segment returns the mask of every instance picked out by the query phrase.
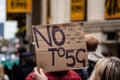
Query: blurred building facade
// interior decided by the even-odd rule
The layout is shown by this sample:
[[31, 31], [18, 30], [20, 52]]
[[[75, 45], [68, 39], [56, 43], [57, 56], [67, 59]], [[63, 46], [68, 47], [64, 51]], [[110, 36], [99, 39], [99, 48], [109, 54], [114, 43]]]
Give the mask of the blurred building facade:
[[[120, 49], [119, 51], [120, 43], [120, 2], [119, 0], [7, 0], [7, 8], [6, 6], [7, 12], [7, 20], [11, 20], [11, 18], [18, 21], [18, 25], [19, 29], [21, 28], [26, 36], [23, 36], [26, 43], [26, 40], [28, 40], [27, 44], [28, 48], [28, 51], [33, 49], [31, 47], [33, 39], [31, 38], [32, 32], [32, 25], [45, 24], [52, 24], [69, 23], [71, 22], [84, 23], [83, 27], [84, 25], [85, 34], [92, 34], [98, 39], [100, 43], [99, 47], [97, 51], [98, 53], [107, 52], [111, 52], [112, 54], [113, 55], [118, 56], [120, 57]], [[26, 32], [24, 32], [24, 30], [26, 30]], [[24, 28], [25, 26], [25, 29]]]
[[[120, 1], [118, 0], [33, 0], [32, 19], [32, 23], [33, 25], [42, 24], [58, 24], [63, 23], [78, 22], [79, 23], [83, 22], [84, 24], [85, 34], [92, 34], [98, 39], [100, 43], [99, 47], [97, 51], [99, 53], [108, 52], [112, 53], [112, 55], [120, 57], [120, 49], [119, 51], [120, 43], [120, 6]], [[112, 6], [113, 5], [115, 6]]]
[[4, 26], [3, 28], [4, 24], [2, 23], [0, 23], [0, 40], [2, 40], [4, 35]]

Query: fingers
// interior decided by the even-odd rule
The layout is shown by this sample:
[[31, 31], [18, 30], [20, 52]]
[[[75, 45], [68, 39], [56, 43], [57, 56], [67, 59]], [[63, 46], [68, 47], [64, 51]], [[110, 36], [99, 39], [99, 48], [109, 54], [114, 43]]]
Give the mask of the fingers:
[[40, 68], [39, 71], [41, 75], [45, 75], [45, 73], [44, 73], [42, 68]]
[[38, 71], [38, 68], [36, 66], [34, 69], [34, 79], [37, 80], [48, 80], [48, 79], [44, 72], [43, 73], [43, 69], [41, 67]]
[[34, 74], [40, 75], [38, 74], [40, 74], [37, 69], [37, 67], [35, 67], [34, 70]]
[[45, 74], [42, 68], [39, 69], [39, 72], [36, 66], [34, 69], [34, 73], [37, 74], [45, 75]]

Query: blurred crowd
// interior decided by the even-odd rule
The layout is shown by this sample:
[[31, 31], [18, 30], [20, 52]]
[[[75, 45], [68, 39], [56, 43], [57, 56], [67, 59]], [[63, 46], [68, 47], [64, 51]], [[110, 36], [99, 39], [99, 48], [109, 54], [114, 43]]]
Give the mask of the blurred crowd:
[[97, 39], [92, 35], [87, 35], [85, 36], [87, 48], [88, 58], [89, 67], [87, 68], [81, 69], [77, 69], [62, 71], [52, 72], [48, 72], [44, 73], [44, 70], [42, 68], [38, 68], [36, 65], [35, 57], [35, 53], [33, 52], [27, 52], [26, 48], [23, 46], [19, 47], [17, 52], [15, 52], [15, 56], [16, 55], [19, 57], [20, 63], [19, 65], [14, 64], [12, 68], [10, 69], [6, 66], [2, 67], [2, 65], [0, 65], [0, 80], [120, 80], [120, 59], [116, 57], [111, 55], [111, 53], [104, 53], [100, 55], [101, 54], [96, 54], [96, 50], [98, 46], [99, 43]]
[[[5, 77], [4, 79], [0, 76], [2, 79], [0, 79], [1, 80], [21, 80], [25, 80], [26, 76], [32, 71], [34, 70], [32, 69], [36, 66], [34, 53], [32, 52], [27, 52], [26, 47], [22, 46], [20, 46], [16, 52], [14, 52], [15, 57], [16, 57], [13, 64], [13, 61], [11, 64], [13, 65], [8, 64], [9, 65], [5, 64], [2, 64], [0, 68], [1, 68], [0, 71], [1, 73], [0, 74], [1, 74], [3, 74], [4, 73], [7, 77], [7, 79]], [[9, 61], [5, 62], [8, 63], [8, 62]], [[15, 62], [16, 60], [17, 62], [18, 63]], [[8, 66], [10, 65], [10, 67]]]

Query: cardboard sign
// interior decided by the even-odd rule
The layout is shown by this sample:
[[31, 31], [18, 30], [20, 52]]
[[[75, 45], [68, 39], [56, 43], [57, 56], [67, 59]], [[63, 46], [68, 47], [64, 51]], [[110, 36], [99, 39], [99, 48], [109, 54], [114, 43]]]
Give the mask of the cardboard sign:
[[43, 68], [45, 72], [58, 71], [71, 69], [76, 68], [82, 68], [87, 66], [88, 64], [87, 54], [86, 47], [85, 37], [83, 28], [80, 24], [72, 23], [70, 24], [65, 24], [47, 25], [39, 25], [33, 26], [32, 30], [33, 32], [34, 39], [35, 45], [36, 54], [37, 62], [37, 66]]

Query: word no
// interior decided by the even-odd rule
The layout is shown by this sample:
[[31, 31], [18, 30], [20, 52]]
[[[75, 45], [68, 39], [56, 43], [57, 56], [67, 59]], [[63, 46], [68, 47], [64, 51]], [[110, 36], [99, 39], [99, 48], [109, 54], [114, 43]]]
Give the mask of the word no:
[[[44, 36], [37, 28], [33, 28], [34, 31], [34, 35], [35, 35], [35, 40], [37, 44], [37, 48], [39, 48], [40, 47], [40, 44], [38, 43], [37, 32], [49, 46], [52, 46], [52, 40], [51, 37], [53, 38], [54, 43], [56, 44], [57, 46], [62, 46], [64, 43], [65, 42], [65, 35], [64, 32], [62, 30], [62, 29], [56, 26], [54, 26], [52, 27], [52, 30], [50, 35], [50, 27], [49, 26], [47, 26], [47, 34], [49, 39], [50, 39], [48, 40]], [[55, 34], [58, 32], [62, 35], [62, 40], [61, 41], [57, 41], [56, 37], [55, 37]], [[52, 36], [51, 36], [52, 35]]]

